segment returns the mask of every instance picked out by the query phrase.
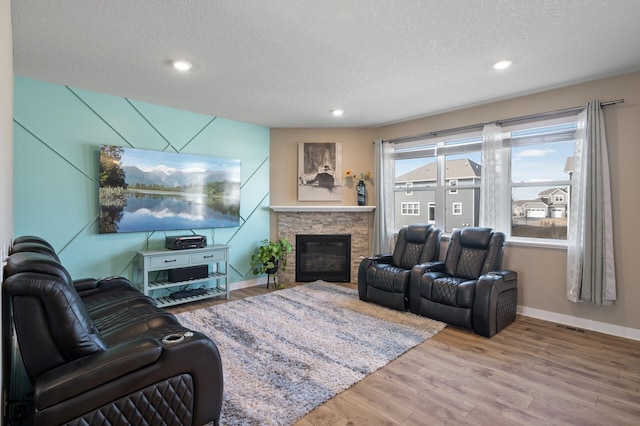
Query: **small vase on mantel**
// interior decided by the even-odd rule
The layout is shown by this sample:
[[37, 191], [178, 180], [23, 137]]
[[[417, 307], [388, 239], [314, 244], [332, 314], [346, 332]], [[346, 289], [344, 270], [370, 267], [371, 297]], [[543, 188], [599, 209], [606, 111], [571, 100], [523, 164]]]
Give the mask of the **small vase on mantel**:
[[362, 206], [366, 205], [366, 189], [364, 181], [360, 179], [356, 187], [357, 193], [357, 202], [358, 206]]

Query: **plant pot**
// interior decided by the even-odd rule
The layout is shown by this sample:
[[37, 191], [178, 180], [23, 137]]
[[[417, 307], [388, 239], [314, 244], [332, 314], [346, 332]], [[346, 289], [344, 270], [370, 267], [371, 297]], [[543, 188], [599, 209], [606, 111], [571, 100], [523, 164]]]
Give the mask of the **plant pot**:
[[267, 269], [264, 271], [268, 274], [267, 279], [267, 288], [269, 288], [270, 278], [272, 275], [274, 279], [274, 286], [277, 290], [278, 289], [278, 285], [275, 274], [277, 273], [279, 264], [278, 265], [278, 261], [271, 261], [276, 265], [272, 268]]
[[265, 272], [269, 275], [273, 275], [278, 271], [278, 267], [279, 267], [278, 261], [275, 261], [274, 264], [275, 266], [272, 268], [266, 270]]

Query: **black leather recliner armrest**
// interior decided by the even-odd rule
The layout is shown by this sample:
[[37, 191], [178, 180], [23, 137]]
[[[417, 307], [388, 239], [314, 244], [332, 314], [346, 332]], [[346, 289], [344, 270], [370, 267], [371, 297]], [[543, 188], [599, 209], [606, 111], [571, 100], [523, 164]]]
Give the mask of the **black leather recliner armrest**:
[[113, 276], [111, 277], [106, 277], [98, 279], [90, 278], [85, 278], [81, 279], [73, 280], [74, 288], [75, 286], [76, 291], [80, 292], [97, 289], [108, 289], [118, 287], [133, 287], [133, 284], [127, 279], [123, 277], [117, 276]]
[[46, 373], [39, 377], [34, 387], [34, 398], [39, 409], [44, 409], [83, 393], [91, 389], [118, 378], [147, 365], [154, 363], [159, 359], [163, 350], [162, 344], [157, 339], [146, 337], [132, 341], [126, 342], [104, 351], [65, 364]]
[[366, 280], [366, 273], [370, 266], [374, 263], [392, 263], [393, 259], [391, 254], [376, 254], [376, 255], [362, 259], [358, 271], [358, 286], [359, 298], [363, 301], [367, 301]]
[[442, 261], [435, 261], [431, 262], [427, 262], [420, 264], [416, 265], [413, 269], [415, 269], [417, 272], [420, 271], [423, 273], [430, 272], [440, 272], [444, 270], [445, 263]]
[[[410, 273], [409, 284], [409, 296], [410, 302], [413, 297], [417, 303], [418, 299], [418, 284], [422, 276], [423, 275], [428, 272], [438, 272], [444, 269], [444, 262], [440, 261], [436, 261], [432, 262], [427, 262], [417, 265], [413, 267]], [[418, 304], [414, 302], [414, 310], [418, 309]], [[412, 294], [411, 288], [413, 285], [415, 287]], [[411, 305], [410, 308], [411, 311]]]
[[473, 328], [476, 333], [487, 337], [491, 337], [498, 331], [496, 328], [496, 322], [498, 306], [498, 299], [502, 293], [511, 290], [517, 290], [517, 272], [508, 270], [497, 270], [481, 276], [476, 285], [473, 308]]
[[392, 254], [377, 254], [375, 255], [367, 258], [364, 260], [368, 260], [367, 259], [372, 263], [392, 264], [393, 262], [393, 258]]
[[504, 279], [502, 280], [506, 282], [508, 281], [512, 281], [517, 279], [517, 274], [515, 271], [507, 270], [498, 270], [490, 272], [489, 273], [488, 275], [499, 275]]
[[81, 278], [83, 279], [79, 279], [73, 280], [73, 284], [76, 290], [76, 291], [80, 292], [95, 289], [97, 286], [98, 280], [97, 280], [93, 278]]

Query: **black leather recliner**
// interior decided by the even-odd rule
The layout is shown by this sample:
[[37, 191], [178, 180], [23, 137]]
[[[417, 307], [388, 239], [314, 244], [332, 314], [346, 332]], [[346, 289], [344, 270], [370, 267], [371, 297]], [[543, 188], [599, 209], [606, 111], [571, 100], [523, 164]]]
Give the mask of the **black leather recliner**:
[[33, 387], [33, 421], [34, 425], [73, 424], [146, 424], [189, 425], [218, 424], [222, 405], [223, 387], [222, 365], [217, 346], [205, 335], [183, 328], [174, 316], [155, 306], [153, 301], [134, 288], [128, 280], [118, 277], [101, 280], [88, 279], [72, 281], [66, 269], [45, 248], [29, 246], [40, 242], [19, 240], [7, 260], [3, 290], [10, 300], [13, 320], [23, 364]]
[[438, 260], [441, 236], [441, 230], [429, 224], [413, 224], [400, 228], [393, 254], [383, 254], [363, 259], [359, 267], [358, 276], [358, 290], [360, 300], [373, 302], [390, 308], [403, 311], [408, 309], [408, 290], [410, 271], [418, 265]]
[[488, 228], [469, 227], [452, 231], [451, 237], [444, 262], [437, 262], [431, 265], [426, 272], [422, 269], [412, 271], [409, 289], [410, 310], [414, 313], [451, 324], [472, 329], [480, 335], [491, 337], [515, 320], [517, 304], [517, 273], [509, 270], [501, 270], [505, 235]]

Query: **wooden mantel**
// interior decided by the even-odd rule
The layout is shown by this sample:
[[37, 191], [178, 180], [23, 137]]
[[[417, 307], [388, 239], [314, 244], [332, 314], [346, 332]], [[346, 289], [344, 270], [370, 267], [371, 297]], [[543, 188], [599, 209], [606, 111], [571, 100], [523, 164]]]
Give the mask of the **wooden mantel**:
[[353, 206], [331, 205], [296, 205], [294, 206], [270, 206], [270, 209], [276, 212], [370, 212], [374, 210], [376, 206]]

